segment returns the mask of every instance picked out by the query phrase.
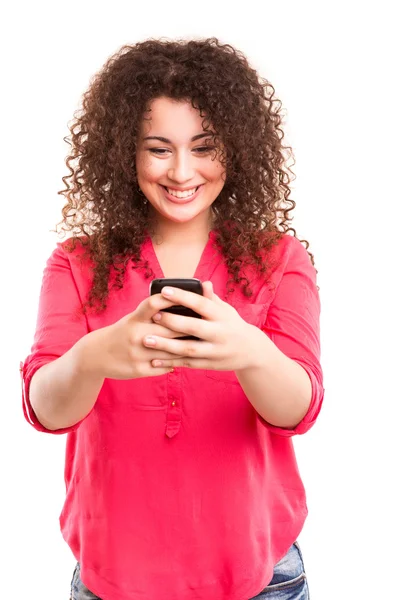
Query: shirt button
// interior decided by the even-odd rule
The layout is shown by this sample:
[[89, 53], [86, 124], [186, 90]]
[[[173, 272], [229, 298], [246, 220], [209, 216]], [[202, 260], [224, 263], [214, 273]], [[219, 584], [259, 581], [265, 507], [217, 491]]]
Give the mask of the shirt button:
[[175, 406], [176, 405], [176, 401], [172, 401], [171, 406]]

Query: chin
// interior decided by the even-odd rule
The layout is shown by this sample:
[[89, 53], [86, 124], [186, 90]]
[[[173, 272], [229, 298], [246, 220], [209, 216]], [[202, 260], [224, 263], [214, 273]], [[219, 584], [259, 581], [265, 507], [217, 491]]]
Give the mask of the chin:
[[200, 215], [194, 214], [196, 215], [190, 215], [186, 216], [182, 215], [164, 215], [164, 218], [168, 219], [170, 221], [177, 223], [186, 223], [194, 220]]

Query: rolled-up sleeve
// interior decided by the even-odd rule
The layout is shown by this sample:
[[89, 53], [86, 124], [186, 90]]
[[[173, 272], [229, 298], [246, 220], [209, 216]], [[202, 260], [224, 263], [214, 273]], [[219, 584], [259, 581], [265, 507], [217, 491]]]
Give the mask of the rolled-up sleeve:
[[287, 245], [283, 254], [284, 266], [281, 278], [276, 288], [276, 292], [269, 308], [263, 330], [281, 351], [287, 356], [298, 363], [307, 373], [311, 381], [312, 395], [309, 409], [300, 423], [293, 429], [286, 429], [274, 426], [268, 423], [259, 415], [261, 422], [275, 433], [285, 436], [291, 436], [297, 434], [302, 434], [309, 430], [315, 422], [320, 411], [324, 395], [323, 374], [320, 362], [320, 314], [321, 310], [320, 301], [316, 280], [316, 271], [305, 248], [297, 238], [289, 236], [286, 241]]
[[50, 430], [46, 428], [39, 422], [31, 405], [29, 395], [29, 388], [32, 377], [39, 368], [63, 355], [82, 337], [88, 333], [88, 329], [86, 316], [81, 312], [82, 302], [74, 279], [68, 254], [63, 249], [62, 244], [58, 243], [56, 248], [47, 261], [42, 280], [34, 341], [29, 355], [25, 360], [20, 362], [20, 371], [22, 387], [22, 395], [23, 413], [29, 424], [39, 431], [56, 434], [61, 434], [76, 430], [82, 421], [64, 429]]

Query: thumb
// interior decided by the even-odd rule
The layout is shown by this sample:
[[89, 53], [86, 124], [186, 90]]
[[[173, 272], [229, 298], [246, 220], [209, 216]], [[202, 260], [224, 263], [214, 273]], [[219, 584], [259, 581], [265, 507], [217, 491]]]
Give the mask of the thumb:
[[133, 317], [141, 321], [145, 321], [152, 322], [152, 318], [155, 314], [161, 310], [168, 308], [174, 305], [174, 302], [165, 298], [159, 294], [153, 296], [149, 296], [140, 302], [136, 309], [129, 314], [130, 317]]
[[222, 301], [213, 290], [213, 285], [211, 281], [206, 281], [202, 283], [203, 287], [203, 296], [214, 301], [215, 302], [222, 302]]
[[211, 300], [213, 300], [213, 285], [211, 281], [206, 281], [202, 283], [203, 291], [203, 296]]

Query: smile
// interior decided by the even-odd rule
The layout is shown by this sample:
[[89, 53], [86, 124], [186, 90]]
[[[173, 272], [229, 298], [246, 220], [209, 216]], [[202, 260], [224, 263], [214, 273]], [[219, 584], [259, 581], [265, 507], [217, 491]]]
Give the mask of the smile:
[[197, 190], [199, 186], [195, 187], [191, 188], [193, 189], [183, 191], [175, 190], [172, 189], [167, 187], [167, 191], [169, 194], [174, 196], [178, 198], [188, 198], [194, 194]]
[[161, 185], [165, 196], [170, 202], [177, 204], [185, 204], [195, 199], [198, 195], [201, 190], [202, 185], [191, 189], [183, 191], [174, 190]]

